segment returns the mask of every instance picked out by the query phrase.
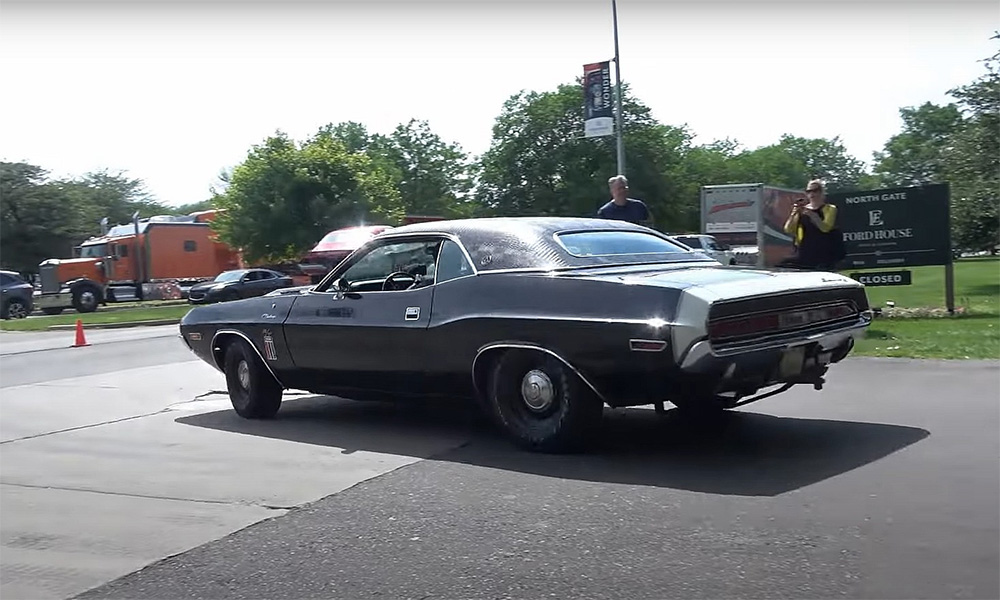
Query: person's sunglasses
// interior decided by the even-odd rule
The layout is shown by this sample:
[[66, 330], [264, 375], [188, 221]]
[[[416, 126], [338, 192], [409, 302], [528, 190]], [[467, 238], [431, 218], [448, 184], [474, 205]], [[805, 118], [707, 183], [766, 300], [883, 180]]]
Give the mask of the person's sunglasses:
[[820, 189], [822, 188], [812, 188], [810, 189], [805, 189], [806, 193], [817, 193], [823, 190]]

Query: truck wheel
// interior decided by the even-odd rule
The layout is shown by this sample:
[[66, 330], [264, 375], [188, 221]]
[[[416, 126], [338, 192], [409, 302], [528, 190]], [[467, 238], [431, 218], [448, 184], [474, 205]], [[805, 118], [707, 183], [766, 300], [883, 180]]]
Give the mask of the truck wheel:
[[58, 315], [62, 313], [64, 309], [62, 308], [52, 308], [46, 307], [48, 308], [42, 308], [42, 312], [46, 315]]
[[226, 350], [224, 369], [229, 394], [234, 409], [241, 417], [249, 419], [266, 419], [274, 417], [281, 405], [283, 389], [269, 372], [255, 351], [242, 339], [236, 339]]
[[511, 350], [501, 355], [494, 365], [488, 388], [489, 406], [496, 421], [516, 444], [533, 451], [548, 452], [573, 452], [583, 448], [599, 425], [603, 414], [603, 403], [583, 381], [562, 362], [542, 352], [521, 350]]
[[73, 292], [72, 303], [75, 310], [80, 313], [85, 313], [94, 312], [97, 308], [100, 301], [100, 293], [95, 287], [88, 285], [77, 287]]

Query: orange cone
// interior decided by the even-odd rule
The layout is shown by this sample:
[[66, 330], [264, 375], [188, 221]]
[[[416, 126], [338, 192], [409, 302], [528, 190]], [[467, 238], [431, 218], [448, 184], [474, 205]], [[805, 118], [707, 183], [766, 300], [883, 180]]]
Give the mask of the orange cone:
[[75, 342], [72, 347], [77, 347], [90, 346], [86, 341], [83, 326], [81, 319], [77, 319], [76, 324], [76, 331]]

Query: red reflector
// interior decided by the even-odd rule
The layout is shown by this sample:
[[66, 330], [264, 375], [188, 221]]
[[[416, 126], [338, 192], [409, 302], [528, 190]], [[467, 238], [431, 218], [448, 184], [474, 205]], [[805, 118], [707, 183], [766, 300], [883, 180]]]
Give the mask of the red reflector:
[[666, 341], [662, 340], [652, 340], [632, 339], [630, 342], [630, 348], [634, 351], [649, 351], [653, 352], [662, 351], [667, 345]]

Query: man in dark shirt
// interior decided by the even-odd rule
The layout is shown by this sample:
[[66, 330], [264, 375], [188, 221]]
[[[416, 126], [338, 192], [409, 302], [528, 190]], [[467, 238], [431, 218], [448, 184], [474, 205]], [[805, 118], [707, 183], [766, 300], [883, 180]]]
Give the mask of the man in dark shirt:
[[621, 220], [652, 227], [652, 215], [645, 203], [639, 199], [628, 198], [628, 182], [625, 176], [618, 175], [608, 180], [609, 189], [613, 198], [598, 210], [597, 217], [605, 219]]

